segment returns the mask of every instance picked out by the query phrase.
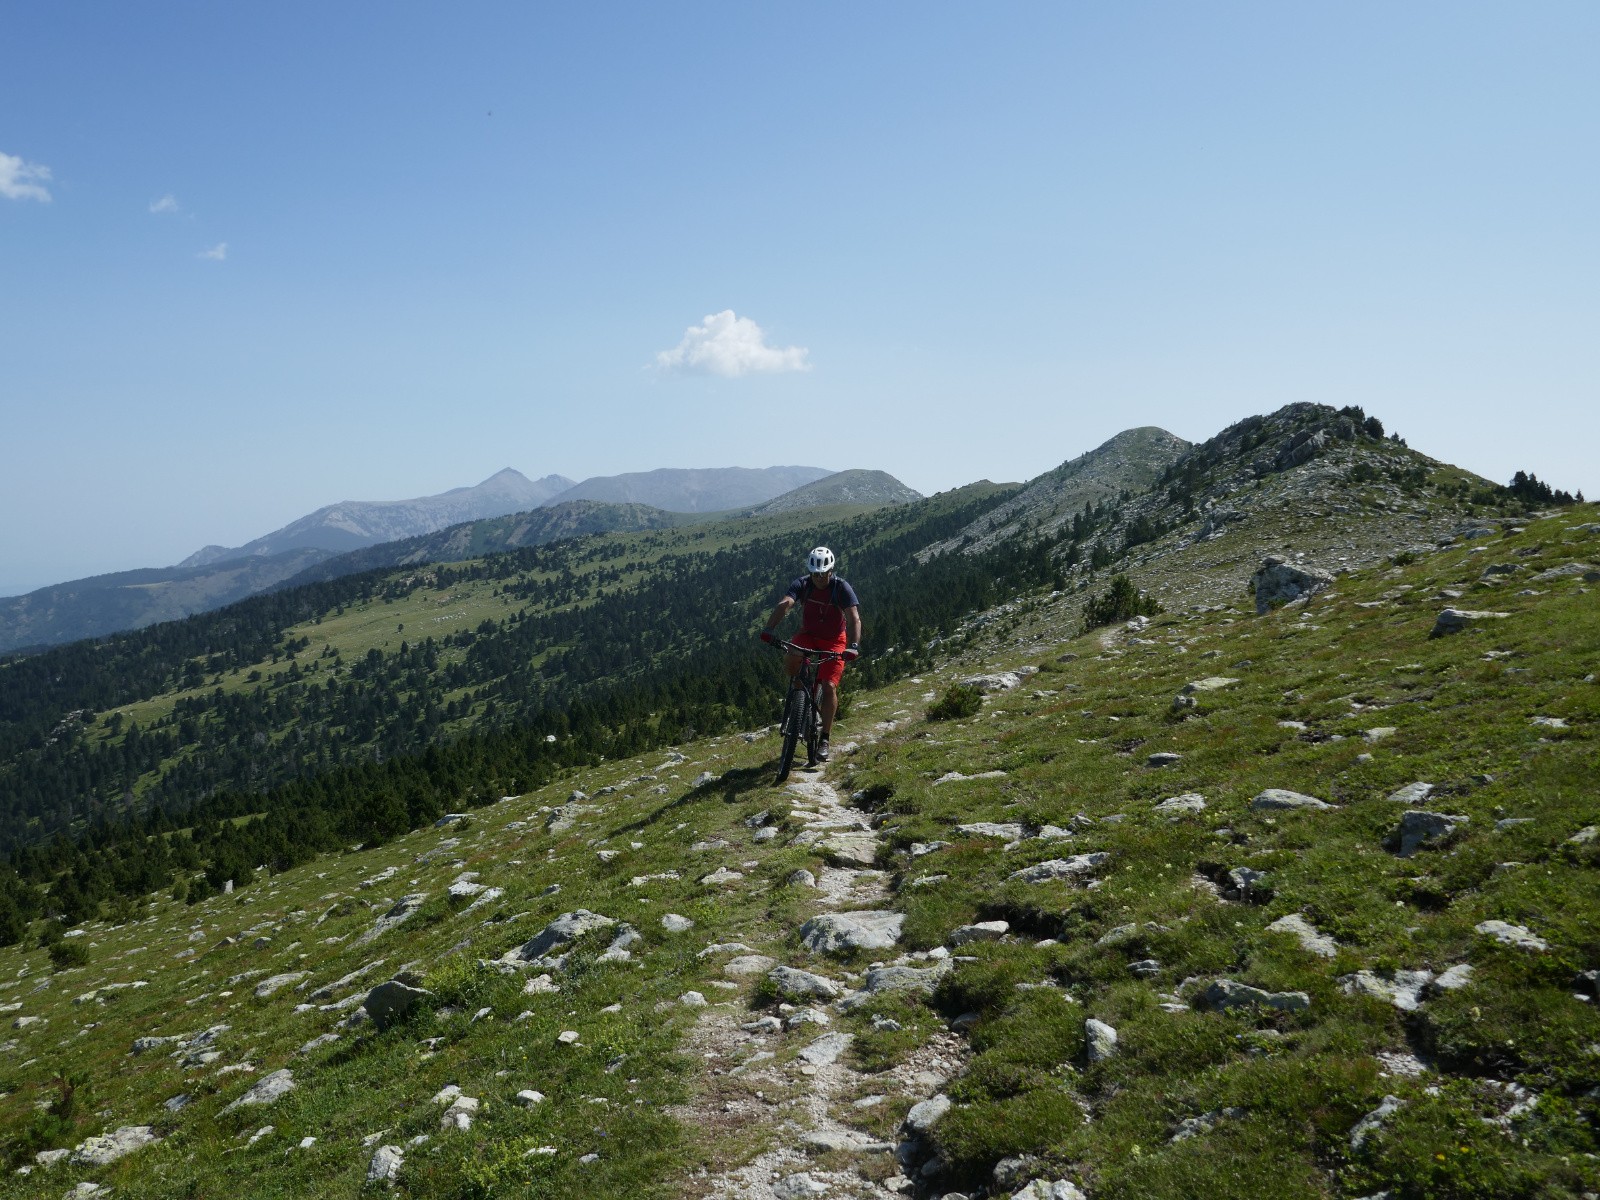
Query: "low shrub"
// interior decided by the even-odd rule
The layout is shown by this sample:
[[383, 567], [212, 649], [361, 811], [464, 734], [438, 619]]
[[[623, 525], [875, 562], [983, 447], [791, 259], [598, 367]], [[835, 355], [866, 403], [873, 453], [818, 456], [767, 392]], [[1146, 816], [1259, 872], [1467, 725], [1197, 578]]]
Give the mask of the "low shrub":
[[931, 722], [968, 718], [977, 714], [982, 706], [982, 693], [975, 687], [954, 683], [927, 710], [926, 719]]

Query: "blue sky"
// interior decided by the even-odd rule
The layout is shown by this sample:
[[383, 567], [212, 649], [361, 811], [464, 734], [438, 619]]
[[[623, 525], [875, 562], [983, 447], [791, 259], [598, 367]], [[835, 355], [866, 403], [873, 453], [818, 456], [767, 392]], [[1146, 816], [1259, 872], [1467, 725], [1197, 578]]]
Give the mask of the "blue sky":
[[1034, 475], [1130, 426], [1158, 424], [1192, 440], [1292, 400], [1362, 404], [1419, 449], [1504, 481], [1517, 468], [1599, 495], [1600, 395], [1600, 5], [1574, 4], [443, 5], [11, 4], [0, 90], [0, 595], [96, 572], [172, 563], [206, 543], [238, 544], [338, 498], [403, 498], [476, 482], [502, 467], [579, 477], [666, 466], [807, 464], [882, 467], [922, 491]]

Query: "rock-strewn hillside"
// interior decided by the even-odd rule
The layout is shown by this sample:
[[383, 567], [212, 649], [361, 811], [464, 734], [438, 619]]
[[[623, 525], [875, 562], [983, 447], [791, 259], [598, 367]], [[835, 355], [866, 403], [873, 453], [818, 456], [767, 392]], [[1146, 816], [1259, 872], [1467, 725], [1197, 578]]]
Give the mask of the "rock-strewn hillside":
[[884, 471], [853, 469], [840, 472], [795, 489], [768, 502], [755, 510], [758, 515], [839, 504], [856, 505], [887, 505], [906, 504], [923, 498], [922, 494], [908, 487]]
[[1185, 440], [1156, 427], [1141, 427], [1121, 432], [1100, 446], [1032, 480], [1017, 496], [974, 522], [960, 534], [928, 548], [927, 556], [954, 551], [977, 553], [1001, 541], [1026, 533], [1041, 538], [1058, 534], [1086, 506], [1116, 500], [1124, 493], [1139, 493], [1151, 486], [1190, 445]]
[[[1348, 575], [1312, 596], [1260, 614], [1246, 595], [1079, 634], [1075, 610], [1035, 597], [1028, 645], [995, 623], [929, 675], [853, 697], [829, 768], [773, 789], [770, 728], [585, 767], [539, 791], [478, 804], [385, 845], [330, 854], [193, 905], [163, 891], [130, 911], [0, 950], [0, 999], [10, 1023], [0, 1127], [9, 1166], [0, 1196], [383, 1194], [423, 1197], [975, 1197], [1182, 1200], [1201, 1195], [1446, 1198], [1576, 1196], [1599, 1190], [1599, 815], [1592, 792], [1600, 652], [1600, 521], [1587, 506]], [[964, 680], [985, 697], [969, 718], [926, 719], [941, 692]]]

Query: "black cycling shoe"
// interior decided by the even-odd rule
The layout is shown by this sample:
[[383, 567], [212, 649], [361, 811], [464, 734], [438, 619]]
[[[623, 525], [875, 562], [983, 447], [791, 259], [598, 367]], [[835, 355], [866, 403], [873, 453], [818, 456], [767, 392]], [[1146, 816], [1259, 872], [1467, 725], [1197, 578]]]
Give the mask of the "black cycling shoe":
[[825, 763], [829, 760], [830, 754], [829, 740], [824, 738], [818, 744], [815, 756], [816, 763]]

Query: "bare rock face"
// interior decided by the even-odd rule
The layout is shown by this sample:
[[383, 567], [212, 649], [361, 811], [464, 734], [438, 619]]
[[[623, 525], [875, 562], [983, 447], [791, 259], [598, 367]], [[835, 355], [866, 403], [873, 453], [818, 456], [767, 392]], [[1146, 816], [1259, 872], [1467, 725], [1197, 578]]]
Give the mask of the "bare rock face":
[[94, 1166], [106, 1166], [134, 1151], [159, 1140], [150, 1125], [120, 1127], [111, 1133], [87, 1139], [71, 1153], [71, 1162]]
[[1227, 979], [1216, 979], [1207, 987], [1202, 997], [1202, 1002], [1206, 1007], [1219, 1011], [1241, 1006], [1256, 1005], [1290, 1011], [1302, 1010], [1310, 1007], [1310, 998], [1306, 993], [1298, 991], [1271, 993], [1255, 987]]
[[1400, 857], [1409, 857], [1425, 847], [1441, 845], [1451, 839], [1458, 827], [1466, 824], [1471, 820], [1467, 815], [1437, 813], [1424, 810], [1410, 810], [1404, 813], [1394, 838]]
[[858, 911], [854, 912], [822, 914], [807, 921], [800, 929], [801, 938], [807, 948], [815, 952], [832, 952], [854, 949], [889, 949], [899, 941], [905, 914], [891, 911]]
[[1459, 633], [1471, 626], [1494, 620], [1508, 618], [1512, 614], [1505, 612], [1466, 610], [1450, 607], [1441, 611], [1429, 636], [1435, 638]]
[[269, 1074], [261, 1079], [243, 1095], [226, 1107], [224, 1113], [240, 1107], [263, 1105], [274, 1102], [294, 1089], [296, 1085], [290, 1070], [280, 1069]]
[[538, 934], [520, 947], [503, 956], [504, 961], [532, 962], [543, 958], [549, 951], [572, 942], [593, 930], [607, 928], [615, 924], [614, 919], [582, 909], [578, 909], [561, 915], [551, 922]]
[[390, 980], [377, 986], [370, 991], [363, 1002], [363, 1006], [379, 1030], [385, 1030], [401, 1020], [421, 1002], [433, 995], [425, 989], [413, 987], [398, 980]]
[[1335, 578], [1332, 573], [1310, 564], [1290, 562], [1281, 556], [1273, 555], [1266, 557], [1252, 579], [1257, 615], [1263, 614], [1278, 606], [1313, 595], [1332, 585]]

